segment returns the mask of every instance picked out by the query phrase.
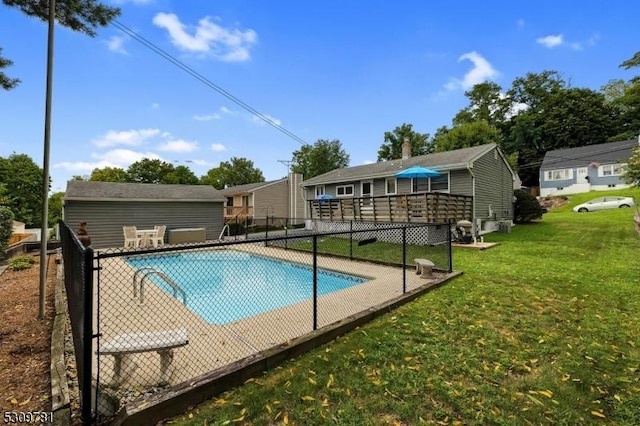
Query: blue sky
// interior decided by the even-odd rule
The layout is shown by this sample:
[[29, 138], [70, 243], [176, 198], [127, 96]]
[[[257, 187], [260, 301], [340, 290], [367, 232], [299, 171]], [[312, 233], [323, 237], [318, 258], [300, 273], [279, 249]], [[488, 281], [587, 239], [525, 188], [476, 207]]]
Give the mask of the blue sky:
[[[559, 71], [574, 86], [598, 89], [612, 78], [630, 79], [637, 72], [620, 69], [619, 64], [640, 49], [639, 3], [628, 1], [504, 1], [482, 2], [374, 1], [105, 0], [123, 9], [118, 21], [297, 137], [291, 138], [196, 79], [112, 25], [98, 30], [96, 39], [56, 26], [50, 165], [54, 191], [63, 191], [72, 175], [89, 175], [95, 167], [125, 167], [146, 156], [189, 167], [198, 177], [232, 157], [247, 157], [270, 181], [287, 175], [287, 162], [303, 141], [312, 144], [319, 139], [339, 139], [354, 165], [375, 161], [385, 132], [410, 122], [418, 132], [433, 134], [438, 127], [451, 124], [452, 117], [469, 103], [463, 93], [475, 83], [491, 80], [508, 90], [514, 78], [549, 69]], [[0, 93], [0, 157], [24, 152], [42, 167], [43, 157], [47, 25], [0, 4], [0, 43], [4, 55], [15, 63], [4, 72], [23, 81], [15, 90]]]

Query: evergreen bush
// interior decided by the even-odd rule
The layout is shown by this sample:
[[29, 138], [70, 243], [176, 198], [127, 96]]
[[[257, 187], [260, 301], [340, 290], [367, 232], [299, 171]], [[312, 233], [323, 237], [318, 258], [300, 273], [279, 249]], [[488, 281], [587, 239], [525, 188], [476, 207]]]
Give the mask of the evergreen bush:
[[543, 213], [542, 207], [536, 198], [528, 192], [519, 189], [514, 191], [514, 195], [516, 199], [514, 209], [514, 221], [517, 223], [527, 223], [541, 218]]
[[13, 225], [14, 215], [12, 211], [8, 207], [0, 205], [0, 259], [5, 259], [7, 250], [8, 250], [9, 240], [13, 232]]

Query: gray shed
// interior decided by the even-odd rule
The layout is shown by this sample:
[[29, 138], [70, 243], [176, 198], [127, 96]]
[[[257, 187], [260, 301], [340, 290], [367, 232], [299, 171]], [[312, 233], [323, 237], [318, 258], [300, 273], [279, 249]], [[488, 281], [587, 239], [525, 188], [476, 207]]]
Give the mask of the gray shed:
[[207, 241], [217, 239], [224, 225], [224, 216], [223, 207], [226, 199], [221, 192], [208, 185], [176, 185], [82, 181], [68, 181], [63, 203], [63, 219], [75, 232], [81, 222], [87, 222], [87, 229], [92, 241], [92, 248], [123, 247], [123, 226], [135, 226], [139, 228], [152, 228], [156, 225], [166, 225], [168, 230], [179, 228], [205, 228]]

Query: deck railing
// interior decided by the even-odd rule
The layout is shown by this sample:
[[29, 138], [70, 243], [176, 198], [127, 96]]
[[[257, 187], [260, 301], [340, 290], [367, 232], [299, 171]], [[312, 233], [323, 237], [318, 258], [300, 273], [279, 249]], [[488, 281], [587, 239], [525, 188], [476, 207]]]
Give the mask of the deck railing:
[[430, 223], [454, 220], [471, 220], [473, 215], [473, 197], [469, 196], [434, 192], [419, 193], [381, 196], [361, 198], [339, 198], [316, 200], [309, 200], [311, 219], [328, 220], [350, 220], [374, 222], [403, 222]]
[[247, 217], [251, 218], [254, 215], [253, 210], [253, 206], [225, 206], [225, 219], [236, 219], [242, 220]]

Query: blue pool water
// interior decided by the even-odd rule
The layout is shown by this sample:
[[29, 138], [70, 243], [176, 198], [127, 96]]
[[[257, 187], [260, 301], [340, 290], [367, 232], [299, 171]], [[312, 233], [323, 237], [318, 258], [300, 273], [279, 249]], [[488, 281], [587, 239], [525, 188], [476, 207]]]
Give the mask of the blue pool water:
[[[313, 271], [311, 267], [299, 264], [231, 250], [211, 252], [203, 252], [131, 257], [126, 260], [135, 269], [150, 267], [162, 272], [169, 277], [186, 292], [187, 307], [212, 324], [224, 324], [313, 298]], [[318, 269], [318, 295], [323, 295], [353, 286], [365, 282], [368, 278]], [[151, 278], [154, 284], [173, 296], [173, 290], [160, 279]], [[145, 285], [149, 285], [149, 280], [145, 280]]]

